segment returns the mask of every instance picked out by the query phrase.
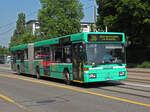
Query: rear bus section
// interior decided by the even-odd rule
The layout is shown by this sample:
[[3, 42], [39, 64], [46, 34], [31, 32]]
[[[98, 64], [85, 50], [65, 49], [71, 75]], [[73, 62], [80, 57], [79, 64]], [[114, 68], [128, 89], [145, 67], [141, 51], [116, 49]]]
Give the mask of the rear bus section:
[[28, 55], [28, 46], [29, 45], [26, 44], [17, 46], [11, 48], [11, 67], [12, 71], [17, 72], [17, 74], [24, 73], [29, 73], [28, 64], [29, 66]]
[[85, 83], [92, 82], [108, 81], [111, 80], [122, 80], [127, 78], [127, 76], [126, 65], [121, 66], [119, 65], [113, 66], [109, 65], [111, 66], [96, 66], [98, 67], [86, 66], [84, 69], [84, 81]]

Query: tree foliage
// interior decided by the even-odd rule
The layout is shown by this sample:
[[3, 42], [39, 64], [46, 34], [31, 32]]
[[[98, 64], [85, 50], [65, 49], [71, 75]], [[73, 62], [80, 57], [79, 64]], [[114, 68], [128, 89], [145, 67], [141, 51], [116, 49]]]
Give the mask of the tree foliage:
[[32, 35], [31, 31], [32, 33], [32, 28], [25, 27], [26, 20], [25, 22], [25, 20], [26, 18], [24, 13], [19, 13], [18, 15], [18, 19], [16, 23], [16, 30], [15, 28], [12, 38], [11, 36], [11, 40], [9, 46], [10, 47], [12, 47], [18, 45], [29, 43], [37, 41], [37, 39], [35, 35]]
[[23, 13], [19, 13], [18, 15], [18, 19], [16, 23], [16, 29], [15, 29], [12, 37], [11, 38], [10, 47], [21, 44], [19, 42], [21, 38], [21, 37], [25, 32], [25, 14]]
[[126, 36], [127, 34], [129, 40], [131, 41], [133, 46], [146, 46], [150, 45], [150, 38], [149, 34], [150, 28], [150, 1], [146, 0], [97, 0], [98, 8], [98, 14], [99, 14], [97, 22], [98, 29], [102, 28], [102, 24], [100, 23], [104, 23], [104, 26], [107, 26], [109, 31], [122, 32], [126, 33]]
[[53, 38], [59, 36], [67, 35], [76, 33], [80, 32], [80, 28], [81, 28], [80, 24], [80, 20], [82, 19], [84, 15], [83, 13], [82, 4], [78, 1], [80, 0], [40, 0], [42, 7], [39, 11], [38, 17], [40, 24], [40, 28], [41, 32], [49, 38]]
[[1, 46], [0, 47], [0, 55], [5, 55], [3, 54], [8, 55], [9, 53], [9, 49], [7, 47]]

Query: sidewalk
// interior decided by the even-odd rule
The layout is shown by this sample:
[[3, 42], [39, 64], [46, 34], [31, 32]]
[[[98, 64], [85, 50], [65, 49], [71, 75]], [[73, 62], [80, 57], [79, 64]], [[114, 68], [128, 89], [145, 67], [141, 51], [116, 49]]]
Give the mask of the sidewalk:
[[0, 67], [6, 67], [6, 68], [11, 66], [9, 65], [11, 64], [0, 64]]
[[0, 64], [0, 69], [9, 70], [11, 70], [10, 65], [11, 64]]
[[127, 72], [133, 72], [146, 73], [150, 73], [150, 68], [127, 68]]

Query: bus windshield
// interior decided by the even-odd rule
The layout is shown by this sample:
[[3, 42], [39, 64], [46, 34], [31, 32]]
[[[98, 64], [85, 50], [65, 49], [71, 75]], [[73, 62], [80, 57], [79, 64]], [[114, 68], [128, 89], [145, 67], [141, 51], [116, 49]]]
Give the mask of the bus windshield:
[[90, 44], [86, 44], [86, 55], [85, 64], [89, 65], [94, 64], [98, 65], [107, 64], [121, 64], [125, 63], [125, 49], [123, 45], [124, 44], [115, 44], [109, 43], [111, 44], [106, 43], [108, 44], [102, 43], [88, 43]]

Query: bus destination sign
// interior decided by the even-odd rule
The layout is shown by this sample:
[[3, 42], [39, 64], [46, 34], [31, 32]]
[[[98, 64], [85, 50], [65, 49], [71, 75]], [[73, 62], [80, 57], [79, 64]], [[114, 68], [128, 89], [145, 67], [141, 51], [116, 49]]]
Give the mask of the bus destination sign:
[[88, 37], [88, 41], [91, 42], [121, 42], [122, 40], [122, 35], [116, 34], [89, 34]]

